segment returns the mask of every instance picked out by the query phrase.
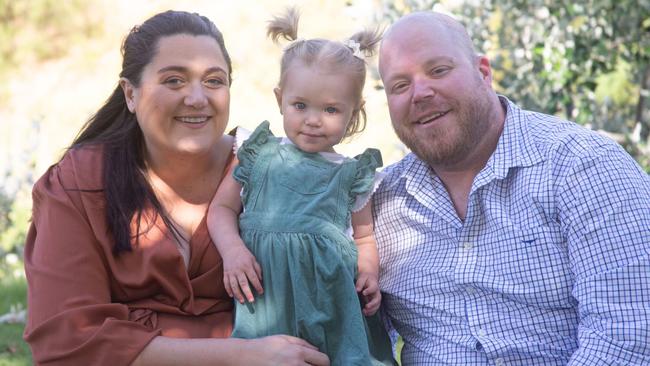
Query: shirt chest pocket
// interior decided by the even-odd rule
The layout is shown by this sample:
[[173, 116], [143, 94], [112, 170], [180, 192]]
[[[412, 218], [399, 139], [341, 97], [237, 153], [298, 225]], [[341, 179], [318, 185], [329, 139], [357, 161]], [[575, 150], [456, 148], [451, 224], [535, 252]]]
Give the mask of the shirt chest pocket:
[[567, 306], [570, 296], [572, 280], [568, 255], [560, 232], [550, 227], [539, 226], [531, 228], [513, 228], [507, 231], [501, 245], [504, 249], [498, 253], [493, 265], [501, 269], [501, 274], [505, 280], [511, 280], [517, 288], [511, 296], [522, 296], [522, 301], [537, 303], [541, 306]]

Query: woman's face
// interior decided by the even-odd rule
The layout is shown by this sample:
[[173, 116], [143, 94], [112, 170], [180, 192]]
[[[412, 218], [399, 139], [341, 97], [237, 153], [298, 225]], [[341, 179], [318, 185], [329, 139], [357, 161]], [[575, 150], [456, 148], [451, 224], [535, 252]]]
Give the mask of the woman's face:
[[158, 42], [158, 50], [150, 63], [144, 68], [139, 87], [134, 87], [126, 78], [120, 81], [125, 94], [129, 110], [135, 114], [144, 136], [148, 156], [154, 159], [172, 154], [189, 155], [210, 153], [226, 128], [229, 116], [229, 101], [230, 97], [228, 67], [217, 42], [209, 36], [197, 36], [181, 34], [161, 38]]

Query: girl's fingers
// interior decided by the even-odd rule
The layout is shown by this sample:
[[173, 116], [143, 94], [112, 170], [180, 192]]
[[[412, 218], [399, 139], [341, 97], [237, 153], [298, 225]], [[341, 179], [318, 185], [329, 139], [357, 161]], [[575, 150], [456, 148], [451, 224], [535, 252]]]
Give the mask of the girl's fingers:
[[261, 265], [260, 267], [259, 263], [255, 261], [253, 266], [259, 280], [261, 282], [263, 281]]
[[364, 275], [360, 275], [357, 280], [356, 283], [356, 291], [358, 292], [362, 290], [365, 286], [368, 278]]
[[[259, 294], [263, 293], [263, 290], [262, 285], [258, 277], [256, 272], [252, 269], [247, 275], [250, 282], [255, 289]], [[249, 301], [253, 301], [251, 298]]]
[[238, 279], [234, 276], [230, 276], [230, 283], [233, 293], [235, 299], [241, 303], [244, 303], [244, 298], [241, 291], [240, 292], [240, 287], [238, 281]]
[[246, 273], [240, 273], [237, 278], [238, 286], [241, 290], [245, 299], [249, 302], [253, 302], [254, 298], [252, 292], [250, 288], [248, 279]]
[[229, 296], [230, 297], [232, 298], [233, 297], [233, 293], [230, 285], [230, 281], [228, 277], [224, 276], [223, 283], [224, 283], [224, 287]]

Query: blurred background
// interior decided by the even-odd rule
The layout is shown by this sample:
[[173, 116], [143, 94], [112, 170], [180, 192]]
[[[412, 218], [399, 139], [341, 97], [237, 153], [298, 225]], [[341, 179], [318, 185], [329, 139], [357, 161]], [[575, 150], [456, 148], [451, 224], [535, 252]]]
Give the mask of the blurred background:
[[[402, 14], [417, 10], [433, 9], [451, 14], [467, 26], [478, 50], [490, 57], [494, 74], [494, 88], [525, 108], [552, 114], [575, 121], [610, 137], [621, 143], [646, 171], [650, 173], [650, 0], [460, 0], [438, 1], [399, 0], [315, 0], [293, 1], [157, 0], [0, 0], [0, 186], [0, 365], [30, 365], [31, 359], [28, 348], [21, 339], [24, 323], [26, 287], [22, 265], [22, 250], [31, 212], [31, 185], [49, 166], [57, 161], [88, 117], [97, 110], [116, 85], [120, 66], [120, 43], [129, 29], [154, 14], [169, 9], [193, 11], [211, 18], [223, 32], [234, 66], [230, 127], [243, 126], [252, 129], [263, 120], [269, 120], [276, 134], [282, 134], [281, 119], [272, 93], [279, 76], [279, 60], [283, 44], [276, 45], [265, 37], [266, 20], [288, 5], [297, 5], [302, 13], [298, 36], [305, 38], [319, 37], [342, 40], [366, 26], [386, 26]], [[340, 146], [340, 153], [354, 155], [369, 147], [380, 147], [386, 164], [398, 161], [407, 151], [393, 135], [375, 58], [371, 58], [365, 92], [368, 120], [367, 131]]]

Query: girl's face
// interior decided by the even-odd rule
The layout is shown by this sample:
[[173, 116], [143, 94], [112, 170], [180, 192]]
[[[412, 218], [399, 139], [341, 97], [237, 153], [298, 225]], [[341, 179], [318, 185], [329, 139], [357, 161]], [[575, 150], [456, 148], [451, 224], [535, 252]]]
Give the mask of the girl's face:
[[316, 66], [306, 66], [301, 62], [297, 61], [292, 63], [286, 73], [283, 87], [274, 90], [284, 121], [284, 129], [287, 136], [297, 147], [306, 152], [333, 152], [333, 146], [339, 143], [344, 136], [348, 124], [358, 111], [360, 99], [354, 80], [353, 74], [344, 70], [334, 70]]
[[140, 86], [135, 87], [126, 79], [121, 80], [129, 109], [136, 114], [146, 145], [148, 156], [154, 159], [172, 154], [200, 154], [212, 151], [225, 130], [229, 116], [229, 99], [228, 66], [217, 42], [209, 36], [196, 36], [182, 34], [164, 37], [159, 40], [157, 53], [143, 71]]

